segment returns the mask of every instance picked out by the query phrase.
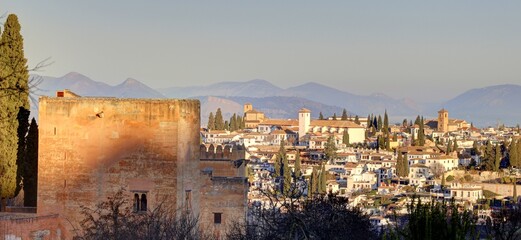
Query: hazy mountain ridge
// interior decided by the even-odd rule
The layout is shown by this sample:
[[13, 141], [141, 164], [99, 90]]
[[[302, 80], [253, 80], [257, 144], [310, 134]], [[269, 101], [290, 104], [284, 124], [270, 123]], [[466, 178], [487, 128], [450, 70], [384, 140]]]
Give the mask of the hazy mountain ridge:
[[343, 109], [339, 107], [331, 106], [306, 99], [297, 97], [284, 97], [280, 96], [259, 98], [249, 97], [228, 97], [206, 96], [193, 97], [201, 101], [201, 124], [206, 125], [210, 111], [215, 113], [217, 108], [221, 108], [225, 120], [229, 119], [234, 113], [241, 114], [243, 113], [243, 104], [248, 102], [253, 104], [254, 108], [265, 113], [266, 117], [274, 119], [298, 119], [298, 111], [302, 108], [306, 108], [312, 111], [312, 118], [318, 118], [320, 112], [322, 112], [325, 117], [332, 116], [335, 112], [339, 118]]
[[38, 86], [37, 95], [54, 96], [57, 90], [68, 89], [82, 96], [99, 96], [137, 98], [165, 98], [165, 96], [153, 89], [135, 79], [129, 78], [120, 84], [113, 86], [107, 84], [103, 82], [94, 81], [86, 76], [76, 72], [72, 72], [60, 77], [41, 76], [41, 81]]
[[81, 96], [99, 96], [127, 98], [165, 98], [165, 96], [153, 89], [135, 79], [129, 78], [120, 84], [112, 86], [102, 82], [95, 81], [86, 76], [76, 72], [72, 72], [60, 77], [54, 77], [33, 75], [31, 76], [38, 84], [35, 89], [30, 93], [31, 103], [31, 116], [37, 118], [38, 112], [38, 96], [55, 96], [57, 90], [68, 89]]
[[193, 87], [166, 88], [157, 90], [168, 97], [181, 98], [200, 96], [248, 97], [255, 97], [259, 98], [266, 97], [294, 97], [307, 99], [327, 105], [345, 108], [349, 111], [356, 114], [365, 115], [375, 112], [382, 113], [386, 110], [400, 116], [409, 116], [419, 114], [422, 110], [419, 105], [410, 100], [406, 102], [394, 99], [381, 93], [370, 96], [364, 96], [342, 91], [328, 86], [313, 82], [306, 83], [298, 86], [283, 89], [272, 84], [264, 80], [252, 80], [244, 82], [225, 82], [213, 84], [207, 86]]
[[521, 122], [521, 85], [507, 84], [503, 85], [498, 85], [474, 89], [469, 90], [442, 104], [449, 112], [449, 117], [462, 118], [481, 126], [494, 126], [499, 123], [503, 123], [509, 125], [514, 125]]
[[276, 96], [282, 89], [265, 80], [255, 79], [244, 82], [222, 82], [204, 86], [176, 87], [158, 89], [158, 91], [168, 97], [183, 98], [199, 96], [224, 96], [231, 97], [238, 96], [261, 97]]
[[252, 102], [254, 107], [265, 112], [268, 117], [275, 118], [295, 118], [299, 108], [304, 107], [308, 108], [312, 111], [313, 117], [318, 117], [319, 112], [323, 112], [324, 116], [329, 116], [334, 113], [341, 114], [343, 108], [347, 109], [352, 115], [367, 116], [368, 113], [382, 114], [386, 109], [391, 119], [413, 118], [417, 115], [436, 116], [438, 110], [443, 107], [447, 109], [451, 118], [461, 118], [480, 126], [496, 125], [498, 122], [513, 125], [521, 121], [521, 86], [512, 84], [473, 89], [463, 93], [447, 101], [440, 100], [440, 103], [420, 104], [411, 99], [395, 99], [383, 93], [377, 93], [367, 96], [354, 94], [317, 83], [312, 82], [285, 89], [276, 86], [265, 80], [254, 80], [243, 82], [224, 82], [212, 84], [207, 86], [175, 87], [155, 90], [137, 80], [129, 78], [120, 84], [112, 86], [103, 82], [95, 81], [79, 73], [72, 72], [60, 77], [41, 77], [41, 81], [37, 88], [31, 95], [32, 115], [37, 114], [37, 95], [54, 96], [57, 90], [68, 89], [82, 96], [100, 96], [134, 98], [196, 98], [201, 100], [201, 108], [202, 122], [206, 122], [209, 112], [213, 112], [219, 107], [223, 108], [223, 114], [227, 117], [234, 113], [242, 113], [242, 105], [246, 102]]

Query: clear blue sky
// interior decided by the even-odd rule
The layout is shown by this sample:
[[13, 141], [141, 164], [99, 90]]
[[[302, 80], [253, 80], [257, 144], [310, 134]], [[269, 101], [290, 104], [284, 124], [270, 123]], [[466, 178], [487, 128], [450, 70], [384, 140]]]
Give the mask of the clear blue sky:
[[521, 84], [521, 1], [280, 1], [115, 1], [26, 0], [2, 2], [2, 11], [17, 14], [21, 21], [26, 53], [30, 66], [49, 57], [55, 62], [40, 74], [51, 76], [61, 76], [71, 71], [77, 71], [99, 81], [117, 85], [128, 77], [135, 78], [152, 87], [203, 85], [221, 81], [244, 81], [252, 79], [265, 79], [281, 87], [287, 87], [313, 81], [357, 94], [370, 94], [378, 91], [397, 98], [407, 97], [428, 101], [452, 97], [470, 88], [508, 83]]

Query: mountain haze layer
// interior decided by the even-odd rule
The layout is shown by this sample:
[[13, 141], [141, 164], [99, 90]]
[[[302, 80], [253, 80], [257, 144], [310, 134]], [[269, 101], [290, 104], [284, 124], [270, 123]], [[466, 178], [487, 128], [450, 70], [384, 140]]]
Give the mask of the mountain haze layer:
[[225, 82], [217, 83], [206, 86], [174, 87], [155, 90], [137, 80], [130, 78], [117, 85], [112, 86], [100, 81], [95, 81], [79, 73], [72, 72], [60, 77], [40, 77], [41, 81], [31, 94], [32, 116], [37, 112], [37, 96], [41, 95], [54, 96], [57, 90], [68, 89], [82, 96], [101, 96], [131, 98], [198, 98], [201, 102], [201, 122], [205, 124], [209, 112], [214, 112], [218, 107], [222, 108], [225, 118], [229, 118], [233, 113], [242, 113], [242, 107], [245, 102], [253, 102], [254, 108], [264, 111], [269, 118], [296, 118], [299, 108], [306, 107], [312, 111], [312, 117], [317, 117], [320, 111], [326, 116], [330, 116], [335, 113], [339, 116], [344, 108], [352, 115], [357, 115], [364, 117], [371, 113], [380, 114], [387, 110], [392, 122], [398, 122], [404, 118], [411, 119], [419, 115], [424, 115], [428, 118], [436, 116], [439, 109], [446, 108], [449, 112], [449, 117], [464, 119], [478, 126], [495, 125], [499, 123], [514, 125], [521, 122], [521, 85], [500, 85], [470, 90], [448, 101], [441, 99], [438, 103], [420, 104], [413, 99], [395, 99], [383, 93], [377, 93], [370, 95], [359, 95], [343, 91], [317, 83], [312, 82], [285, 89], [278, 87], [267, 81], [257, 79], [244, 82]]
[[502, 124], [513, 125], [521, 123], [521, 86], [510, 84], [505, 85], [498, 85], [475, 89], [470, 90], [444, 103], [443, 105], [449, 112], [449, 117], [453, 116], [453, 117], [465, 119], [481, 126], [495, 126], [498, 124]]
[[207, 86], [191, 87], [174, 87], [159, 89], [157, 90], [166, 96], [178, 98], [185, 98], [199, 96], [219, 96], [234, 97], [238, 96], [259, 97], [277, 96], [283, 89], [276, 86], [265, 80], [256, 79], [244, 82], [223, 82], [212, 84]]
[[225, 82], [213, 84], [207, 86], [193, 87], [178, 87], [159, 89], [158, 91], [168, 97], [179, 98], [202, 96], [241, 97], [255, 97], [259, 98], [272, 97], [289, 97], [302, 98], [327, 105], [343, 109], [344, 108], [350, 112], [362, 116], [372, 113], [383, 113], [386, 109], [394, 114], [395, 117], [410, 116], [419, 114], [423, 111], [420, 106], [410, 99], [404, 100], [397, 100], [382, 94], [374, 94], [370, 96], [366, 96], [358, 95], [346, 92], [317, 83], [312, 82], [297, 86], [284, 89], [278, 87], [265, 80], [252, 80], [244, 82]]

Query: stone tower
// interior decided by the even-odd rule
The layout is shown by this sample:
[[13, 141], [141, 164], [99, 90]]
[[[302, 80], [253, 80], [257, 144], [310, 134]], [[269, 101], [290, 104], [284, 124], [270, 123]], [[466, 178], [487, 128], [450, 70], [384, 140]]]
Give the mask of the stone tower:
[[58, 214], [63, 219], [67, 219], [68, 230], [72, 232], [73, 228], [78, 228], [84, 216], [80, 213], [81, 206], [93, 208], [96, 204], [122, 190], [129, 203], [133, 203], [133, 212], [145, 212], [161, 205], [177, 210], [188, 204], [198, 214], [200, 185], [199, 152], [200, 104], [198, 100], [162, 99], [135, 99], [67, 97], [67, 94], [58, 94], [58, 97], [40, 97], [39, 106], [38, 215]]
[[305, 135], [308, 132], [310, 124], [310, 117], [311, 111], [305, 108], [303, 108], [299, 110], [299, 128], [298, 137], [299, 139]]
[[253, 110], [252, 104], [250, 103], [245, 103], [243, 109], [244, 113], [246, 113]]
[[448, 132], [448, 124], [449, 120], [448, 115], [448, 111], [444, 109], [440, 109], [442, 110], [438, 111], [438, 131], [443, 132]]

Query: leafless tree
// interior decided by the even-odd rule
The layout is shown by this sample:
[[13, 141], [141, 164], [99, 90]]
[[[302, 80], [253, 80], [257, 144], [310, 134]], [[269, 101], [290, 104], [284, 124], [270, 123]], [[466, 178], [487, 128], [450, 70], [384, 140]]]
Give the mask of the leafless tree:
[[492, 218], [487, 220], [487, 230], [490, 238], [502, 240], [517, 240], [521, 239], [521, 204], [517, 203], [508, 208], [509, 207], [504, 207], [497, 211], [492, 213]]
[[441, 164], [439, 163], [435, 163], [429, 167], [431, 168], [430, 169], [433, 174], [435, 178], [440, 178], [438, 177], [442, 176], [445, 171], [445, 167]]
[[81, 223], [81, 228], [77, 230], [76, 235], [73, 239], [82, 240], [98, 240], [105, 239], [115, 240], [132, 239], [155, 239], [160, 240], [179, 239], [190, 240], [207, 239], [203, 232], [198, 230], [198, 218], [183, 210], [174, 210], [161, 203], [151, 211], [143, 212], [135, 212], [133, 211], [122, 190], [120, 190], [113, 196], [98, 204], [94, 208], [82, 207], [81, 211], [84, 217]]
[[265, 205], [254, 205], [250, 210], [249, 214], [250, 218], [248, 223], [242, 224], [234, 224], [226, 236], [229, 239], [235, 240], [250, 239], [264, 240], [265, 239], [375, 239], [376, 235], [372, 228], [368, 217], [356, 208], [349, 208], [347, 199], [338, 197], [331, 194], [318, 196], [312, 199], [307, 199], [302, 197], [296, 198], [280, 197], [282, 196], [270, 193], [266, 197]]

